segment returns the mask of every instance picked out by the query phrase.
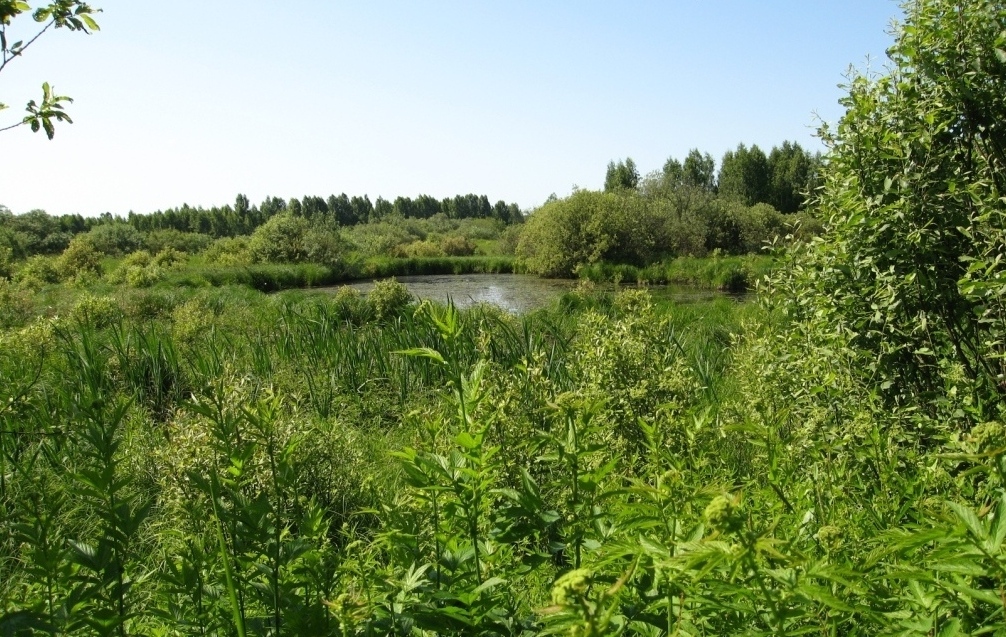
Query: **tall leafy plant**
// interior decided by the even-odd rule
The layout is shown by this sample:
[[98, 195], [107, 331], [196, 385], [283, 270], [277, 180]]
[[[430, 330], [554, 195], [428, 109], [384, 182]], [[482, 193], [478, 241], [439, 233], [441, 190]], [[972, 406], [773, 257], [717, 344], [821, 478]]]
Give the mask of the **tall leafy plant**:
[[832, 219], [829, 235], [805, 250], [780, 286], [792, 299], [787, 308], [819, 333], [836, 334], [862, 353], [863, 366], [893, 403], [966, 391], [975, 399], [970, 410], [976, 419], [995, 413], [1006, 394], [1004, 378], [1006, 243], [1006, 44], [1006, 6], [990, 0], [920, 0], [906, 5], [907, 18], [889, 52], [892, 70], [880, 76], [857, 74], [851, 77], [843, 104], [848, 110], [835, 129], [824, 128], [821, 135], [830, 149], [818, 202], [823, 217]]

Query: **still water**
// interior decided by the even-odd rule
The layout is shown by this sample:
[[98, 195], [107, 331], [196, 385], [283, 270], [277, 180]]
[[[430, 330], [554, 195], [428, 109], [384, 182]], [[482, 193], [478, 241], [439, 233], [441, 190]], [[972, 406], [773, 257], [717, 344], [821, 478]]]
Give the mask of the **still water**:
[[[416, 298], [445, 303], [450, 297], [459, 308], [481, 303], [489, 303], [516, 315], [547, 305], [564, 293], [575, 288], [577, 281], [544, 279], [528, 275], [502, 274], [470, 274], [466, 275], [437, 275], [396, 277]], [[722, 292], [678, 286], [651, 286], [650, 291], [656, 297], [669, 299], [682, 303], [704, 301], [729, 296]], [[369, 293], [375, 281], [363, 281], [348, 284], [364, 294]], [[732, 298], [744, 298], [736, 295], [728, 295]]]

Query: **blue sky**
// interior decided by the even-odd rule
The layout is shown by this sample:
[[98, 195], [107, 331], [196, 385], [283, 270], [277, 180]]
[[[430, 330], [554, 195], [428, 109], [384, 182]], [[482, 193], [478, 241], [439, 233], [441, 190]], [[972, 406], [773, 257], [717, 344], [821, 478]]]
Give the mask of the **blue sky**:
[[[901, 15], [897, 3], [887, 0], [530, 1], [496, 2], [181, 0], [168, 4], [142, 0], [94, 0], [102, 30], [91, 36], [52, 31], [0, 75], [0, 100], [13, 107], [0, 115], [0, 125], [10, 123], [45, 80], [76, 99], [70, 111], [76, 123], [59, 127], [52, 143], [24, 128], [0, 134], [0, 202], [18, 213], [39, 207], [53, 213], [146, 212], [179, 205], [222, 205], [242, 191], [256, 203], [269, 194], [286, 198], [347, 192], [389, 198], [427, 194], [439, 197], [472, 192], [534, 208], [553, 193], [567, 195], [573, 187], [600, 188], [608, 160], [632, 156], [643, 173], [660, 168], [667, 156], [683, 157], [693, 146], [718, 157], [741, 141], [768, 149], [788, 139], [817, 150], [816, 117], [833, 122], [841, 115], [839, 86], [849, 66], [882, 68], [891, 19]], [[29, 26], [22, 17], [13, 30]]]

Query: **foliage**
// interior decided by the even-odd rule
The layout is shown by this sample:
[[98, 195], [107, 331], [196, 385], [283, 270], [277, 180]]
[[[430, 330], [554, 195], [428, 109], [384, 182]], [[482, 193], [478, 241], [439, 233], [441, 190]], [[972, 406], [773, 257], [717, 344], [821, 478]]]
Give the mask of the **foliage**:
[[639, 174], [634, 161], [630, 158], [626, 158], [624, 161], [620, 160], [617, 164], [613, 161], [609, 162], [606, 173], [604, 185], [604, 191], [609, 192], [621, 190], [628, 190], [635, 189], [639, 181]]
[[144, 239], [144, 247], [154, 255], [170, 247], [176, 251], [191, 254], [200, 253], [207, 249], [212, 242], [212, 238], [204, 234], [184, 232], [169, 228], [161, 230], [154, 230], [147, 233]]
[[88, 232], [86, 236], [96, 250], [108, 255], [117, 256], [140, 250], [144, 242], [142, 235], [133, 227], [126, 223], [116, 222], [118, 223], [102, 224], [95, 227]]
[[206, 263], [225, 266], [247, 265], [251, 264], [251, 256], [248, 251], [248, 240], [243, 237], [225, 238], [216, 239], [211, 243], [203, 254], [203, 258]]
[[829, 330], [862, 354], [864, 366], [892, 400], [900, 403], [956, 391], [971, 397], [967, 416], [979, 421], [997, 417], [1004, 392], [1002, 354], [1004, 317], [1000, 305], [1002, 269], [1004, 171], [1006, 140], [998, 123], [1006, 113], [1002, 92], [1005, 11], [993, 2], [969, 2], [961, 5], [933, 0], [910, 6], [907, 23], [891, 50], [892, 70], [881, 77], [852, 76], [844, 103], [848, 110], [835, 131], [823, 131], [831, 149], [819, 206], [831, 222], [827, 241], [809, 245], [791, 279], [779, 283], [794, 298], [788, 309], [797, 320], [831, 324]]
[[[25, 287], [0, 279], [0, 532], [0, 633], [79, 635], [640, 635], [995, 635], [1002, 632], [1006, 563], [1006, 430], [1001, 409], [1001, 119], [1006, 10], [984, 1], [919, 0], [910, 5], [886, 76], [852, 79], [847, 114], [833, 135], [819, 203], [832, 218], [830, 230], [775, 257], [725, 256], [632, 266], [599, 261], [657, 200], [665, 211], [695, 207], [715, 214], [722, 241], [748, 243], [775, 223], [780, 213], [715, 197], [697, 185], [670, 187], [660, 175], [634, 193], [579, 193], [549, 203], [528, 221], [525, 236], [545, 236], [561, 218], [580, 242], [581, 274], [677, 277], [690, 270], [711, 281], [715, 273], [773, 267], [759, 302], [658, 303], [644, 291], [577, 290], [550, 308], [516, 318], [486, 307], [412, 303], [401, 284], [386, 281], [366, 299], [351, 291], [262, 294], [237, 285], [208, 289], [206, 282], [276, 285], [341, 275], [329, 267], [301, 264], [179, 270], [153, 289], [88, 291], [50, 284], [31, 297]], [[407, 269], [491, 261], [402, 259], [352, 262], [346, 268]], [[42, 256], [19, 265], [15, 281], [36, 281], [55, 259]], [[158, 259], [142, 252], [125, 260], [145, 268]], [[305, 197], [300, 212], [321, 207]]]
[[579, 268], [602, 262], [607, 262], [642, 267], [649, 266], [667, 257], [702, 256], [714, 251], [730, 254], [747, 254], [761, 251], [766, 244], [783, 241], [797, 230], [793, 225], [802, 218], [779, 213], [766, 204], [746, 206], [736, 201], [716, 197], [707, 191], [688, 185], [672, 186], [661, 175], [644, 181], [639, 192], [607, 192], [577, 191], [567, 198], [550, 201], [532, 214], [522, 230], [516, 252], [519, 262], [530, 272], [544, 276], [569, 276]]
[[373, 309], [375, 317], [379, 320], [388, 320], [399, 316], [412, 301], [412, 297], [405, 286], [394, 279], [393, 278], [377, 281], [366, 297]]
[[63, 278], [71, 278], [89, 275], [100, 277], [102, 273], [101, 254], [87, 236], [78, 236], [73, 239], [57, 261], [57, 266]]
[[338, 260], [343, 250], [338, 230], [318, 223], [312, 223], [308, 219], [290, 214], [282, 214], [273, 217], [257, 229], [251, 236], [248, 243], [248, 251], [253, 262], [268, 263], [297, 263], [310, 261], [316, 263], [334, 263]]
[[[55, 0], [34, 9], [26, 2], [19, 0], [8, 0], [0, 5], [0, 73], [10, 63], [21, 56], [39, 37], [52, 28], [88, 33], [100, 29], [92, 16], [100, 10], [78, 0]], [[50, 141], [54, 137], [55, 127], [54, 122], [73, 123], [64, 109], [64, 103], [73, 101], [70, 97], [54, 94], [51, 85], [43, 82], [41, 102], [29, 101], [25, 109], [27, 113], [20, 122], [0, 128], [0, 132], [12, 129], [22, 125], [28, 125], [34, 133], [43, 130]], [[38, 32], [18, 40], [8, 33], [13, 21], [21, 15], [30, 12], [35, 23], [43, 25]], [[0, 112], [9, 106], [0, 102]]]
[[771, 180], [768, 159], [764, 152], [755, 144], [749, 148], [740, 143], [735, 151], [727, 151], [721, 161], [717, 182], [719, 195], [729, 199], [735, 199], [748, 206], [769, 200]]

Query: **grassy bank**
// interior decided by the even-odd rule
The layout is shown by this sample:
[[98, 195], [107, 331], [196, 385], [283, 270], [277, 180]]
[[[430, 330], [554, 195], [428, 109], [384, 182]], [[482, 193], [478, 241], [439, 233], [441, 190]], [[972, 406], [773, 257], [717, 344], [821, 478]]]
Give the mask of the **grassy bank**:
[[243, 266], [221, 266], [203, 265], [189, 266], [170, 273], [162, 284], [169, 287], [178, 286], [190, 287], [240, 285], [267, 292], [289, 289], [325, 286], [357, 280], [398, 276], [487, 273], [512, 273], [515, 269], [514, 259], [503, 257], [470, 256], [466, 257], [400, 258], [378, 257], [334, 265], [306, 264], [259, 264]]
[[753, 288], [756, 281], [771, 271], [774, 261], [773, 257], [758, 255], [724, 256], [700, 258], [682, 257], [644, 267], [621, 264], [599, 263], [578, 266], [576, 273], [579, 278], [598, 283], [616, 282], [684, 285], [694, 287], [738, 292]]

